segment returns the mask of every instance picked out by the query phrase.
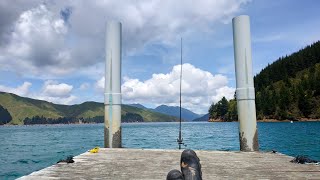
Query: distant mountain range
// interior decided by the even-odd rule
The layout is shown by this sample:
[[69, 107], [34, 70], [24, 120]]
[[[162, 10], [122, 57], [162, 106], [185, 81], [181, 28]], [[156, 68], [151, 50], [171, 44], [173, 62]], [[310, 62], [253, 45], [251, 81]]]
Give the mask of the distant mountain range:
[[209, 114], [206, 114], [202, 116], [193, 120], [194, 122], [203, 121], [208, 121], [209, 119]]
[[[161, 113], [168, 114], [166, 115], [171, 115], [177, 117], [181, 116], [180, 115], [180, 108], [177, 106], [170, 106], [162, 105], [155, 108], [154, 111]], [[187, 121], [192, 121], [192, 120], [197, 118], [201, 116], [201, 115], [195, 113], [187, 109], [183, 108], [181, 108], [182, 119], [186, 120]]]
[[152, 110], [151, 108], [147, 108], [144, 106], [140, 104], [129, 104], [127, 105], [131, 106], [143, 109], [147, 109]]
[[[144, 109], [150, 110], [156, 112], [162, 113], [168, 115], [174, 116], [178, 118], [180, 117], [180, 108], [177, 106], [173, 106], [161, 105], [153, 109], [151, 108], [147, 108], [144, 106], [140, 104], [130, 104], [130, 106], [132, 106]], [[192, 121], [197, 118], [201, 117], [201, 115], [195, 113], [187, 109], [183, 108], [181, 108], [182, 119], [186, 121]]]
[[[73, 105], [62, 105], [51, 103], [46, 101], [33, 99], [19, 96], [10, 93], [0, 92], [0, 120], [0, 124], [25, 124], [26, 121], [29, 124], [64, 123], [76, 123], [80, 121], [83, 122], [103, 122], [104, 110], [104, 104], [95, 102], [85, 102], [81, 104]], [[171, 116], [161, 113], [152, 111], [145, 108], [140, 108], [127, 105], [122, 105], [122, 111], [121, 113], [123, 122], [159, 122], [178, 121], [178, 117]], [[9, 122], [5, 119], [1, 119], [4, 117], [8, 117], [9, 112]]]

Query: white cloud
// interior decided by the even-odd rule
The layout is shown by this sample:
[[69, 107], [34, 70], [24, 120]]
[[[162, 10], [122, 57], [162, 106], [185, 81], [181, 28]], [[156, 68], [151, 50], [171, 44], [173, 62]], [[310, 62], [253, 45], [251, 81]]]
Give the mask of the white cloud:
[[47, 101], [59, 104], [65, 104], [69, 105], [73, 103], [74, 103], [77, 98], [76, 96], [72, 94], [72, 92], [73, 86], [65, 83], [60, 83], [56, 81], [50, 80], [48, 80], [44, 82], [44, 83], [40, 93], [38, 94], [33, 94], [32, 97], [33, 98]]
[[5, 46], [0, 47], [0, 52], [5, 56], [0, 59], [0, 63], [9, 69], [14, 69], [18, 72], [23, 70], [27, 74], [39, 75], [48, 74], [64, 74], [70, 72], [73, 68], [70, 64], [71, 57], [69, 49], [65, 45], [65, 36], [67, 33], [68, 29], [63, 20], [50, 11], [45, 5], [41, 4], [38, 7], [22, 12], [16, 22], [15, 22], [10, 35], [9, 34], [10, 40]]
[[[66, 76], [84, 76], [92, 78], [98, 78], [102, 76], [104, 69], [105, 23], [110, 20], [121, 21], [123, 26], [123, 60], [129, 60], [125, 56], [143, 54], [146, 46], [156, 44], [170, 49], [180, 36], [187, 37], [195, 33], [211, 33], [217, 23], [231, 22], [231, 18], [250, 0], [200, 0], [196, 2], [192, 0], [139, 0], [135, 1], [125, 0], [116, 1], [112, 0], [72, 1], [74, 0], [54, 1], [31, 0], [27, 2], [21, 0], [0, 2], [0, 65], [1, 71], [14, 71], [22, 77], [27, 77], [47, 79], [69, 78]], [[164, 102], [173, 103], [177, 94], [176, 88], [177, 82], [169, 79], [162, 83], [162, 74], [156, 74], [150, 80], [151, 82], [136, 80], [128, 78], [125, 81], [126, 85], [136, 82], [145, 91], [149, 89], [155, 90], [155, 92], [147, 92], [147, 96], [154, 95], [159, 99], [159, 94], [168, 95], [172, 98], [164, 98]], [[53, 92], [49, 89], [37, 93], [37, 97], [59, 103], [71, 103], [76, 97], [72, 95], [73, 86], [68, 93], [61, 91]], [[183, 88], [187, 88], [185, 99], [189, 102], [203, 102], [205, 98], [194, 98], [187, 100], [187, 95], [192, 97], [201, 88], [192, 86], [198, 79], [191, 82], [184, 82]], [[204, 90], [209, 98], [218, 93], [214, 92], [220, 87], [227, 86], [214, 83], [215, 89]], [[128, 100], [133, 100], [134, 96], [139, 98], [139, 91], [133, 93], [129, 92]], [[152, 84], [157, 81], [164, 86], [167, 82], [171, 85], [164, 88]], [[101, 89], [104, 85], [104, 79], [94, 86]], [[212, 76], [217, 79], [223, 79], [227, 81], [226, 77], [219, 75]], [[65, 9], [69, 10], [67, 18], [61, 14]], [[202, 87], [212, 86], [204, 83]], [[138, 89], [134, 83], [133, 88]], [[170, 74], [171, 78], [177, 77]], [[202, 75], [206, 78], [206, 72]], [[51, 85], [53, 87], [61, 83]], [[131, 69], [138, 68], [129, 66]], [[153, 99], [153, 103], [158, 102]]]
[[71, 95], [64, 97], [60, 97], [48, 96], [41, 94], [39, 95], [33, 96], [33, 98], [41, 100], [46, 100], [44, 101], [52, 102], [57, 104], [61, 104], [70, 105], [74, 103], [77, 98], [76, 96], [72, 95]]
[[221, 87], [217, 89], [216, 90], [216, 95], [212, 96], [211, 98], [211, 102], [215, 102], [215, 103], [222, 99], [223, 96], [225, 96], [228, 100], [233, 98], [234, 97], [235, 89], [235, 88], [230, 87], [226, 86], [222, 86], [224, 87]]
[[10, 87], [2, 85], [0, 85], [0, 91], [12, 93], [20, 96], [25, 96], [29, 95], [29, 89], [32, 85], [32, 83], [28, 82], [24, 82], [23, 84], [15, 88]]
[[64, 84], [66, 83], [61, 83], [59, 84], [58, 82], [50, 80], [46, 81], [45, 82], [42, 89], [42, 93], [47, 96], [54, 97], [66, 97], [70, 96], [71, 90], [72, 92], [73, 87], [72, 85]]
[[20, 96], [43, 100], [59, 104], [70, 104], [74, 103], [77, 98], [76, 96], [72, 94], [72, 92], [73, 86], [63, 83], [56, 82], [56, 81], [49, 80], [44, 82], [43, 86], [40, 91], [36, 92], [37, 91], [31, 92], [29, 90], [32, 85], [33, 84], [29, 82], [25, 82], [21, 85], [15, 88], [2, 85], [0, 85], [0, 91], [12, 93]]
[[98, 91], [103, 92], [104, 92], [105, 82], [105, 77], [100, 78], [95, 84], [95, 87]]
[[85, 90], [89, 88], [90, 87], [90, 83], [82, 83], [79, 88], [81, 90]]
[[[228, 99], [232, 99], [235, 91], [233, 87], [228, 87], [228, 81], [227, 77], [220, 74], [213, 75], [209, 72], [197, 68], [190, 64], [183, 64], [182, 97], [183, 107], [184, 107], [199, 113], [205, 113], [212, 102], [217, 102], [224, 96]], [[151, 78], [142, 82], [138, 79], [132, 79], [128, 77], [124, 77], [124, 82], [121, 87], [122, 91], [122, 95], [124, 103], [132, 103], [153, 104], [157, 105], [164, 104], [175, 106], [179, 105], [179, 91], [180, 65], [177, 65], [172, 68], [172, 71], [166, 74], [153, 74]], [[104, 86], [104, 77], [96, 82], [96, 88], [103, 92]]]
[[[130, 51], [143, 46], [149, 42], [159, 41], [166, 44], [169, 44], [177, 38], [177, 34], [181, 35], [196, 31], [199, 32], [210, 32], [214, 29], [211, 27], [213, 22], [223, 22], [227, 19], [231, 22], [232, 15], [240, 10], [241, 5], [245, 4], [249, 1], [243, 0], [214, 0], [201, 0], [196, 2], [191, 0], [156, 0], [152, 1], [146, 0], [140, 0], [136, 1], [95, 1], [90, 5], [95, 7], [97, 13], [95, 17], [99, 19], [106, 18], [107, 20], [114, 19], [121, 21], [123, 24], [125, 47]], [[90, 26], [85, 27], [80, 31], [88, 31]], [[87, 6], [79, 6], [75, 5], [75, 8], [87, 8]], [[94, 27], [99, 26], [94, 22], [90, 22]], [[72, 18], [81, 18], [86, 20], [82, 15]], [[99, 17], [100, 12], [102, 16]]]
[[[241, 7], [250, 0], [201, 0], [196, 2], [191, 0], [178, 0], [174, 1], [170, 0], [141, 0], [133, 1], [127, 0], [115, 1], [109, 0], [103, 1], [99, 0], [87, 1], [74, 1], [70, 0], [53, 2], [48, 1], [43, 5], [41, 0], [30, 2], [30, 5], [20, 1], [1, 4], [0, 9], [12, 9], [12, 11], [6, 10], [4, 18], [10, 15], [10, 21], [17, 17], [14, 22], [7, 22], [2, 25], [9, 26], [12, 31], [6, 35], [8, 42], [3, 44], [0, 48], [0, 53], [3, 57], [0, 58], [0, 64], [8, 70], [14, 70], [17, 72], [25, 71], [24, 76], [30, 76], [38, 78], [54, 78], [58, 76], [67, 74], [74, 75], [83, 71], [87, 72], [90, 67], [100, 63], [103, 59], [105, 42], [105, 22], [111, 20], [117, 20], [123, 22], [123, 38], [124, 54], [140, 53], [147, 44], [158, 43], [164, 45], [169, 45], [182, 35], [187, 35], [193, 32], [206, 33], [213, 31], [213, 23], [229, 21], [234, 14], [241, 10]], [[69, 13], [68, 18], [62, 16], [61, 12], [67, 8], [69, 9]], [[26, 8], [14, 8], [22, 4]], [[0, 30], [3, 33], [8, 31]]]

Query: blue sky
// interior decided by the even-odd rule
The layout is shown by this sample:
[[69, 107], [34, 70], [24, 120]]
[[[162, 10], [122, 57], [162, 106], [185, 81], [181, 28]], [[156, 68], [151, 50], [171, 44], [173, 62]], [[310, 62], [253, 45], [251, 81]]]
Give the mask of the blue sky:
[[267, 65], [282, 56], [288, 55], [320, 39], [320, 28], [319, 13], [320, 1], [299, 1], [281, 0], [277, 1], [255, 0], [218, 0], [180, 1], [160, 0], [116, 1], [109, 0], [103, 1], [40, 1], [36, 0], [26, 1], [12, 1], [8, 0], [0, 2], [0, 91], [10, 92], [23, 96], [50, 101], [61, 104], [74, 104], [89, 101], [103, 102], [104, 74], [104, 47], [105, 23], [109, 20], [117, 20], [122, 22], [123, 29], [122, 80], [123, 103], [140, 103], [152, 108], [161, 104], [178, 105], [178, 86], [180, 54], [180, 38], [183, 37], [183, 57], [184, 61], [183, 80], [183, 106], [198, 113], [205, 113], [212, 102], [216, 102], [223, 96], [232, 99], [235, 88], [232, 30], [231, 18], [244, 14], [249, 15], [251, 20], [251, 29], [253, 70], [255, 74]]

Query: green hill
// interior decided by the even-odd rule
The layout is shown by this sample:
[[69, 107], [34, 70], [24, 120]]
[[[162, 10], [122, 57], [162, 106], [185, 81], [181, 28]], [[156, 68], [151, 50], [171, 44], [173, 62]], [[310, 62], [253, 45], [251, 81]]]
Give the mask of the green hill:
[[[254, 77], [256, 96], [256, 101], [257, 119], [272, 119], [283, 120], [287, 119], [291, 120], [312, 119], [320, 119], [320, 40], [288, 56], [282, 57], [270, 64]], [[209, 119], [218, 119], [224, 121], [232, 121], [237, 120], [237, 112], [235, 99], [228, 101], [223, 99], [215, 104], [212, 104], [209, 110]]]
[[[0, 92], [0, 105], [8, 111], [13, 119], [8, 124], [24, 124], [25, 119], [28, 118], [31, 120], [34, 118], [40, 123], [44, 123], [65, 122], [63, 121], [72, 122], [78, 122], [81, 120], [87, 122], [103, 122], [104, 110], [104, 104], [95, 102], [85, 102], [81, 104], [73, 105], [62, 105], [50, 103], [45, 101], [22, 97], [10, 93]], [[175, 121], [179, 120], [175, 117], [163, 114], [127, 105], [122, 105], [122, 119], [124, 122], [141, 121], [146, 122], [171, 121]]]
[[288, 56], [282, 57], [265, 68], [258, 74], [254, 77], [256, 92], [256, 102], [258, 119], [266, 118], [273, 119], [291, 119], [291, 120], [307, 118], [318, 119], [320, 118], [320, 41], [317, 42], [302, 49]]

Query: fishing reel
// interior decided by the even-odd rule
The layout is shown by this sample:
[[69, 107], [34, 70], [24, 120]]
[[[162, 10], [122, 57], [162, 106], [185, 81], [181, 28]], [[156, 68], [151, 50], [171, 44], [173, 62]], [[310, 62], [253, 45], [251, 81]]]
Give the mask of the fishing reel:
[[184, 145], [186, 147], [188, 146], [184, 143], [183, 142], [183, 138], [179, 139], [178, 137], [177, 141], [180, 148], [181, 145]]

